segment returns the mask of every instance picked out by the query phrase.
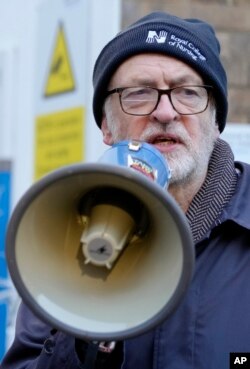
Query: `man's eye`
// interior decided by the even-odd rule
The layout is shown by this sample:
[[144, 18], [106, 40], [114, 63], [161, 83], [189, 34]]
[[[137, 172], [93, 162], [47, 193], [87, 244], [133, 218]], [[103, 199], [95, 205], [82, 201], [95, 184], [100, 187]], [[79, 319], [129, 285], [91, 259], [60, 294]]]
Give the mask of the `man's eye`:
[[126, 91], [123, 95], [123, 98], [127, 100], [132, 99], [144, 99], [151, 95], [150, 90], [148, 89], [143, 88], [139, 89]]
[[195, 96], [193, 97], [198, 96], [197, 91], [196, 89], [188, 88], [184, 88], [180, 90], [179, 93], [184, 96], [188, 96], [186, 97], [191, 96], [189, 97]]

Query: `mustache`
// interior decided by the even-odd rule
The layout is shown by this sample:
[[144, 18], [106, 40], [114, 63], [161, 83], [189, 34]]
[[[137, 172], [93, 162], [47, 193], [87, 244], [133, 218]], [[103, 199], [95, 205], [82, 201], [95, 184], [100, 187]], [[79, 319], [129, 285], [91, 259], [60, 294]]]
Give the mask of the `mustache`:
[[163, 126], [164, 125], [158, 125], [154, 123], [155, 124], [149, 125], [151, 126], [146, 127], [140, 136], [139, 140], [149, 142], [152, 137], [163, 136], [173, 135], [177, 137], [180, 142], [189, 142], [190, 139], [186, 131], [183, 126], [176, 125], [176, 123]]

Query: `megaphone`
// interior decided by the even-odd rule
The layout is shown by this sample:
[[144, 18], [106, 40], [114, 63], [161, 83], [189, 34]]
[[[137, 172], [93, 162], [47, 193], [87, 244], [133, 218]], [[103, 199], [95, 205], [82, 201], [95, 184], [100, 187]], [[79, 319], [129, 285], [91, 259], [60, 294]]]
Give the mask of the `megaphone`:
[[115, 341], [139, 335], [155, 327], [165, 320], [177, 308], [187, 289], [193, 274], [194, 260], [194, 251], [191, 233], [185, 217], [175, 201], [166, 190], [170, 174], [169, 169], [163, 156], [151, 145], [134, 141], [123, 141], [110, 148], [97, 163], [76, 164], [55, 170], [38, 181], [23, 195], [13, 212], [7, 229], [6, 254], [9, 271], [15, 286], [24, 301], [34, 313], [51, 325], [76, 337], [89, 340], [106, 341]]

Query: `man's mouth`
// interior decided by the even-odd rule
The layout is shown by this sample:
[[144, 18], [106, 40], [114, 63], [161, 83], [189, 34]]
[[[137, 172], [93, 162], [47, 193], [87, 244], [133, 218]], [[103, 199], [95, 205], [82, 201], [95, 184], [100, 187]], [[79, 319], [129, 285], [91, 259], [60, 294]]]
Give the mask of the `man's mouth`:
[[182, 144], [181, 140], [175, 135], [167, 134], [169, 135], [157, 135], [149, 137], [146, 141], [154, 146], [163, 154], [167, 154], [177, 149], [177, 147], [181, 144]]
[[147, 142], [153, 145], [158, 145], [173, 144], [171, 145], [179, 143], [179, 140], [176, 139], [178, 138], [162, 136], [158, 136], [153, 138], [152, 138]]

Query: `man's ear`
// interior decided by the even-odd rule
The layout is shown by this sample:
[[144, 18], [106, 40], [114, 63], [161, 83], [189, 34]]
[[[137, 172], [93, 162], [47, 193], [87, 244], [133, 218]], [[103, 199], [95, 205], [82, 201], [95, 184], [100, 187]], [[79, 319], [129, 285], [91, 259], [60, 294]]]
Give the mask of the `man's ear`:
[[220, 134], [219, 125], [217, 121], [216, 120], [215, 129], [215, 137], [217, 140], [220, 136]]
[[103, 141], [106, 145], [110, 145], [110, 146], [114, 144], [113, 136], [112, 133], [108, 127], [106, 116], [104, 113], [102, 120], [101, 127], [101, 128], [103, 136]]

